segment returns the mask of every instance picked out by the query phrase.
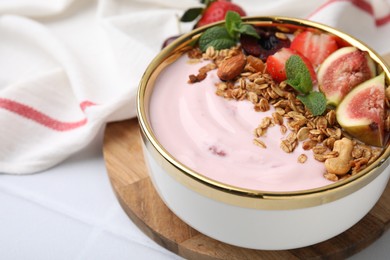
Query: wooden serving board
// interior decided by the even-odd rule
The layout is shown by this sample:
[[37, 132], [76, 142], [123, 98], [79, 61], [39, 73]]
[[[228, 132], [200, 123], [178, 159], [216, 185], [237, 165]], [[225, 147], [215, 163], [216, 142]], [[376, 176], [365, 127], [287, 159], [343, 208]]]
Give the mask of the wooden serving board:
[[147, 172], [143, 158], [139, 133], [139, 127], [135, 118], [131, 120], [109, 124], [106, 129], [104, 143], [104, 156], [108, 173], [114, 190], [121, 205], [133, 222], [150, 237], [159, 244], [173, 252], [188, 259], [254, 259], [258, 258], [265, 259], [316, 259], [325, 258], [334, 259], [348, 257], [368, 246], [383, 234], [388, 229], [390, 221], [390, 183], [380, 200], [367, 216], [350, 229], [338, 236], [327, 241], [311, 246], [299, 249], [282, 251], [266, 251], [245, 249], [225, 244], [212, 239], [198, 232], [184, 223], [168, 209], [160, 198], [152, 185], [150, 178]]
[[[237, 247], [217, 241], [200, 233], [186, 224], [167, 208], [156, 192], [149, 177], [142, 154], [138, 123], [136, 119], [108, 124], [105, 131], [103, 150], [106, 166], [112, 186], [121, 205], [133, 222], [146, 234], [157, 243], [180, 256], [189, 259], [294, 259], [344, 259], [364, 249], [378, 239], [390, 226], [390, 182], [387, 186], [381, 198], [372, 210], [358, 223], [340, 235], [321, 243], [306, 247], [292, 250], [272, 251], [254, 250]], [[387, 55], [386, 59], [390, 62], [390, 55]]]

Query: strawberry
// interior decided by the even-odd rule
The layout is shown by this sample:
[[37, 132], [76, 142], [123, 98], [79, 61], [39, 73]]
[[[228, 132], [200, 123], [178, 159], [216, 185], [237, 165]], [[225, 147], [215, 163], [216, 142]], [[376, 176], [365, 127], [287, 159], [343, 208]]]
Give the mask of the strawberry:
[[246, 12], [239, 6], [229, 1], [223, 0], [218, 0], [213, 2], [208, 6], [204, 10], [200, 19], [195, 26], [195, 27], [199, 27], [204, 26], [208, 24], [224, 20], [225, 16], [228, 11], [232, 11], [236, 12], [241, 16], [245, 16]]
[[[245, 11], [238, 5], [234, 4], [229, 0], [201, 0], [201, 3], [205, 5], [204, 7], [197, 7], [191, 8], [185, 11], [181, 17], [179, 22], [190, 22], [194, 21], [199, 18], [198, 22], [194, 26], [195, 28], [219, 21], [228, 20], [230, 19], [226, 16], [231, 16], [230, 22], [231, 21], [228, 31], [225, 32], [229, 34], [228, 38], [234, 38], [244, 34], [247, 35], [252, 35], [255, 39], [259, 37], [258, 36], [255, 30], [247, 27], [253, 27], [251, 26], [242, 24], [240, 17], [246, 15]], [[164, 42], [163, 47], [165, 47], [172, 39], [168, 39]], [[221, 46], [226, 47], [226, 40]], [[170, 38], [177, 37], [175, 36]]]
[[340, 48], [353, 46], [345, 40], [339, 37], [336, 37], [335, 35], [335, 39], [337, 43], [339, 49]]
[[316, 74], [314, 70], [313, 66], [309, 60], [297, 51], [290, 48], [282, 48], [277, 52], [273, 55], [269, 56], [266, 61], [267, 68], [267, 72], [270, 74], [273, 79], [279, 82], [286, 80], [287, 76], [286, 77], [285, 64], [286, 62], [291, 55], [299, 55], [302, 59], [306, 65], [310, 73], [313, 83], [316, 82]]
[[329, 34], [323, 33], [317, 33], [310, 31], [304, 31], [295, 36], [291, 44], [290, 48], [298, 51], [303, 54], [307, 58], [308, 58], [313, 65], [315, 67], [319, 66], [329, 55], [338, 49], [337, 41], [337, 37]]

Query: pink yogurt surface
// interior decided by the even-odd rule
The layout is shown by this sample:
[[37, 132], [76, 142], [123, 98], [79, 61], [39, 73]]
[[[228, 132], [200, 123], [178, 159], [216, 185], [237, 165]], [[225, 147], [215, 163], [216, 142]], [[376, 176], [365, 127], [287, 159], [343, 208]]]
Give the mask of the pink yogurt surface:
[[[253, 144], [254, 130], [260, 123], [263, 118], [272, 114], [273, 108], [267, 112], [256, 112], [253, 108], [253, 104], [248, 101], [238, 101], [225, 99], [216, 95], [215, 83], [219, 81], [215, 70], [208, 73], [207, 78], [200, 83], [188, 84], [188, 76], [197, 72], [206, 63], [189, 64], [187, 56], [183, 56], [163, 70], [156, 80], [150, 104], [150, 120], [155, 136], [162, 146], [178, 161], [200, 174], [217, 181], [237, 187], [268, 191], [292, 191], [316, 188], [333, 183], [322, 176], [325, 171], [324, 164], [317, 161], [313, 158], [312, 151], [303, 151], [300, 143], [293, 153], [288, 154], [280, 148], [280, 143], [288, 134], [282, 135], [278, 126], [269, 127], [266, 136], [259, 138], [268, 146], [265, 150]], [[297, 162], [299, 154], [306, 154], [308, 158], [306, 162], [302, 164]]]

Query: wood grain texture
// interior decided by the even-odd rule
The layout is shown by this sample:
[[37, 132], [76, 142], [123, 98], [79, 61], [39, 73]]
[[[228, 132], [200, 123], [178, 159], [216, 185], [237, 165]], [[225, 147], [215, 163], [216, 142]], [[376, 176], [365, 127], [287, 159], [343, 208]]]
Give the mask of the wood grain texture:
[[[103, 153], [109, 177], [119, 202], [127, 214], [138, 227], [153, 240], [169, 250], [187, 259], [205, 259], [209, 260], [222, 259], [344, 259], [364, 249], [380, 237], [390, 226], [390, 184], [388, 184], [384, 193], [373, 209], [358, 223], [343, 233], [333, 238], [318, 244], [293, 250], [269, 251], [245, 249], [219, 242], [200, 233], [183, 222], [167, 208], [156, 192], [149, 177], [143, 158], [138, 124], [136, 119], [121, 122], [111, 123], [107, 125], [104, 137]], [[390, 54], [384, 57], [390, 64]]]

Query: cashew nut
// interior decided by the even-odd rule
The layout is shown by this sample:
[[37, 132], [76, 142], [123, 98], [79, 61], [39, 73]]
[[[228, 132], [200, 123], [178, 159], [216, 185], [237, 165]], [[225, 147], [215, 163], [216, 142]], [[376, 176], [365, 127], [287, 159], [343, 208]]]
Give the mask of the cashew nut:
[[340, 140], [338, 140], [334, 142], [334, 144], [333, 151], [337, 151], [339, 155], [337, 157], [333, 158], [328, 158], [325, 162], [325, 166], [328, 173], [332, 173], [338, 175], [343, 175], [347, 173], [351, 168], [350, 160], [351, 161], [352, 160], [352, 156], [353, 144], [351, 140], [347, 138], [343, 138]]

